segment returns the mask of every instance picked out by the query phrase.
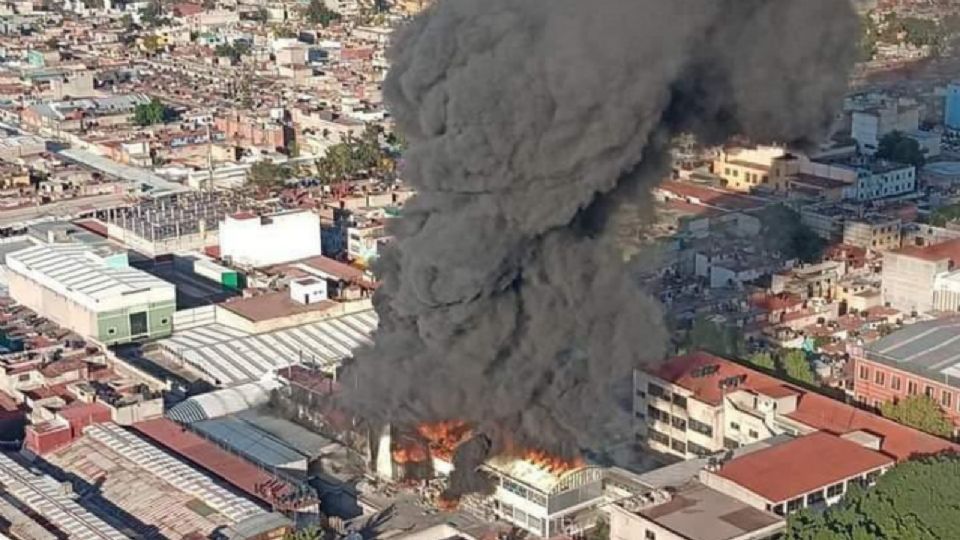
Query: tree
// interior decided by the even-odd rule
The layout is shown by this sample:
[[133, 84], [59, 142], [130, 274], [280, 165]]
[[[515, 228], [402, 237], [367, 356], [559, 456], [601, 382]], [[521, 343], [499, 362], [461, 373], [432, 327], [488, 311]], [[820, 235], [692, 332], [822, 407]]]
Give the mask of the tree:
[[341, 15], [337, 12], [328, 8], [322, 0], [311, 0], [306, 11], [306, 19], [313, 24], [318, 24], [325, 28], [334, 22], [341, 19]]
[[310, 526], [294, 532], [287, 533], [284, 537], [284, 540], [321, 540], [323, 537], [323, 531], [316, 526]]
[[140, 13], [141, 21], [148, 26], [153, 27], [161, 25], [164, 21], [163, 20], [164, 9], [160, 0], [152, 0]]
[[282, 25], [273, 25], [273, 31], [274, 35], [278, 38], [296, 38], [298, 34], [294, 28], [288, 26]]
[[895, 402], [891, 401], [881, 404], [880, 411], [883, 416], [897, 422], [931, 434], [943, 437], [949, 437], [953, 431], [953, 425], [936, 402], [926, 395], [912, 395]]
[[928, 220], [931, 225], [943, 227], [949, 222], [960, 219], [960, 204], [953, 204], [936, 209], [930, 216]]
[[262, 160], [253, 164], [249, 173], [249, 181], [256, 187], [261, 190], [267, 191], [281, 188], [290, 174], [288, 169], [269, 160]]
[[143, 49], [150, 54], [154, 54], [161, 49], [160, 38], [155, 35], [148, 35], [143, 38], [142, 43]]
[[922, 167], [925, 161], [923, 152], [918, 142], [898, 131], [894, 131], [883, 136], [879, 142], [878, 150], [876, 156], [882, 159], [912, 165], [918, 168]]
[[606, 519], [600, 518], [594, 527], [587, 532], [585, 536], [586, 540], [610, 540], [610, 525]]
[[936, 456], [929, 456], [902, 463], [881, 476], [874, 487], [866, 489], [854, 488], [848, 490], [841, 502], [823, 512], [808, 510], [790, 515], [785, 540], [817, 540], [940, 539], [955, 538], [960, 527], [960, 516], [953, 498], [946, 495], [960, 490], [960, 458], [955, 453]]
[[720, 356], [731, 357], [739, 357], [744, 349], [743, 339], [735, 327], [725, 324], [716, 322], [706, 317], [700, 316], [695, 319], [688, 334], [687, 341], [688, 347], [692, 349], [701, 349]]
[[134, 122], [138, 125], [145, 126], [163, 123], [171, 119], [172, 115], [172, 111], [165, 106], [158, 98], [152, 98], [149, 103], [137, 105], [134, 111]]
[[805, 352], [799, 349], [787, 349], [780, 354], [780, 366], [782, 371], [786, 377], [794, 381], [805, 383], [811, 385], [817, 385], [816, 377], [806, 356]]
[[774, 251], [780, 251], [789, 259], [797, 259], [806, 263], [819, 261], [827, 244], [825, 240], [816, 235], [806, 224], [802, 223], [799, 213], [781, 204], [765, 208], [757, 215], [761, 223], [761, 238], [765, 248]]
[[769, 371], [774, 371], [776, 367], [775, 361], [772, 355], [768, 352], [757, 352], [747, 358], [747, 361], [754, 366]]
[[215, 56], [230, 58], [235, 63], [240, 61], [242, 57], [249, 53], [251, 48], [247, 42], [238, 40], [232, 43], [226, 43], [215, 46]]

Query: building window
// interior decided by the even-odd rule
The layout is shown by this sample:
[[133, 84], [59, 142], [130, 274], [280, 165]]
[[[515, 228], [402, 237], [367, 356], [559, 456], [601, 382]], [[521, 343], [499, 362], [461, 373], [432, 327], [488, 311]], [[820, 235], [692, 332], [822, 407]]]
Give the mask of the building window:
[[663, 397], [667, 395], [664, 389], [658, 385], [652, 383], [648, 383], [648, 387], [647, 390], [648, 394], [654, 397]]
[[707, 448], [692, 442], [688, 441], [687, 444], [687, 448], [688, 452], [694, 454], [699, 457], [703, 457], [708, 456], [713, 452]]
[[802, 496], [793, 499], [787, 502], [787, 512], [789, 513], [794, 512], [800, 510], [803, 506], [803, 502], [804, 498]]
[[645, 530], [645, 537], [644, 535], [645, 540], [656, 540], [656, 535], [654, 531], [649, 530]]
[[928, 397], [933, 398], [934, 396], [934, 388], [931, 386], [927, 385], [926, 387], [925, 385], [925, 395]]
[[724, 438], [724, 448], [731, 450], [734, 450], [740, 447], [740, 444], [735, 440], [728, 438]]
[[759, 438], [759, 436], [758, 432], [752, 429], [751, 428], [748, 432], [748, 433], [750, 437], [755, 439]]
[[859, 374], [860, 378], [864, 380], [868, 380], [869, 378], [869, 369], [866, 365], [861, 365], [859, 370]]
[[784, 506], [782, 503], [773, 507], [773, 513], [777, 515], [783, 516], [784, 514]]
[[901, 384], [900, 377], [896, 375], [892, 375], [891, 380], [891, 388], [896, 391], [899, 391], [901, 388]]
[[117, 329], [115, 327], [111, 327], [107, 329], [107, 334], [110, 335], [114, 335], [117, 333]]
[[690, 430], [706, 436], [712, 438], [713, 434], [712, 426], [703, 423], [691, 418], [688, 421], [688, 426]]
[[679, 430], [685, 431], [687, 427], [686, 421], [680, 417], [674, 416], [671, 420], [671, 425], [675, 428]]
[[660, 444], [664, 445], [668, 445], [670, 440], [668, 436], [652, 428], [648, 430], [648, 435], [649, 439]]
[[730, 428], [735, 431], [739, 431], [740, 429], [740, 425], [736, 422], [731, 421], [730, 424]]
[[642, 411], [636, 411], [635, 413], [635, 417], [638, 419], [643, 420], [647, 417], [646, 416]]
[[941, 396], [941, 404], [943, 407], [950, 408], [952, 401], [952, 393], [951, 393], [943, 389]]
[[910, 380], [908, 383], [907, 388], [907, 392], [909, 395], [913, 395], [917, 394], [917, 384], [915, 381]]
[[824, 501], [825, 499], [823, 491], [821, 490], [807, 495], [807, 506], [812, 505], [820, 503]]
[[885, 382], [885, 374], [884, 372], [880, 370], [876, 370], [874, 379], [876, 384], [880, 386], [884, 386]]
[[685, 409], [687, 405], [687, 398], [676, 393], [672, 395], [672, 400], [674, 404]]
[[161, 318], [160, 321], [160, 325], [165, 325], [169, 324], [169, 319], [167, 318]]
[[675, 451], [682, 454], [686, 454], [686, 450], [687, 451], [685, 442], [675, 439], [673, 439], [671, 443], [671, 448]]
[[646, 394], [645, 392], [641, 390], [637, 390], [637, 397], [640, 399], [646, 399]]
[[838, 496], [843, 493], [843, 483], [842, 482], [832, 485], [827, 488], [827, 497], [833, 498]]
[[647, 409], [647, 413], [648, 417], [656, 421], [667, 423], [671, 422], [671, 418], [669, 414], [661, 410], [649, 405]]

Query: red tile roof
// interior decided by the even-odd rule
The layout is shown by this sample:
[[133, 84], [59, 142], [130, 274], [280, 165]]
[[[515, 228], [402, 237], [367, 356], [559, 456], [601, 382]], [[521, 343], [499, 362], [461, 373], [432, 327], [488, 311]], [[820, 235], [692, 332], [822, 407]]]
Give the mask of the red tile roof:
[[701, 203], [717, 207], [726, 210], [744, 210], [764, 207], [768, 202], [761, 199], [736, 193], [690, 183], [669, 180], [661, 183], [660, 188], [680, 197], [695, 199]]
[[134, 424], [132, 427], [159, 445], [168, 449], [195, 464], [207, 470], [255, 498], [269, 504], [271, 503], [256, 487], [278, 480], [252, 463], [221, 448], [167, 418], [159, 418]]
[[739, 457], [725, 464], [716, 474], [736, 483], [774, 503], [786, 501], [807, 493], [894, 463], [892, 458], [856, 443], [825, 432], [816, 432], [802, 437]]
[[908, 246], [892, 252], [894, 253], [909, 256], [929, 261], [937, 261], [947, 259], [954, 261], [955, 263], [960, 262], [960, 239], [956, 239], [936, 244], [922, 247], [912, 246]]
[[[859, 430], [870, 432], [882, 438], [881, 451], [899, 461], [905, 460], [915, 454], [932, 454], [940, 452], [960, 450], [960, 446], [935, 436], [924, 433], [820, 394], [799, 388], [780, 380], [719, 357], [706, 353], [698, 352], [672, 359], [653, 371], [654, 375], [687, 389], [694, 393], [698, 400], [715, 405], [721, 404], [722, 392], [718, 383], [725, 378], [742, 375], [746, 377], [739, 388], [766, 393], [781, 387], [799, 395], [797, 409], [786, 416], [812, 428], [840, 435]], [[692, 370], [709, 365], [719, 366], [717, 372], [705, 377], [693, 377]]]

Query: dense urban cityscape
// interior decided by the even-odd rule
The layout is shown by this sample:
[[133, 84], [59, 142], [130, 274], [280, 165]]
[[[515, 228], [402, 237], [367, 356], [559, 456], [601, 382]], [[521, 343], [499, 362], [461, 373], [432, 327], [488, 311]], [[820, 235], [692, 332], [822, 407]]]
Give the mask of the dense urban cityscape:
[[948, 494], [960, 488], [960, 7], [956, 0], [757, 0], [555, 0], [0, 0], [0, 539], [485, 540], [489, 539], [700, 540], [957, 539], [960, 513]]

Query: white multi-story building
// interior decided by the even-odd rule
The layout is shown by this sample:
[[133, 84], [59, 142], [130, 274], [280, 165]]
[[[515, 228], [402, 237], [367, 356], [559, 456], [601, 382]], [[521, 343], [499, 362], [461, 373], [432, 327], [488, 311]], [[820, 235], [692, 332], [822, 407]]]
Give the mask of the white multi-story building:
[[886, 135], [895, 131], [906, 133], [917, 131], [919, 124], [920, 108], [914, 104], [901, 104], [894, 102], [865, 110], [853, 112], [851, 134], [858, 144], [859, 149], [865, 154], [872, 155], [878, 150], [880, 140]]
[[219, 238], [222, 257], [240, 265], [256, 267], [267, 266], [321, 255], [321, 231], [319, 215], [310, 211], [294, 211], [269, 215], [259, 215], [248, 212], [243, 212], [226, 216], [219, 226]]
[[946, 242], [923, 247], [908, 246], [898, 250], [884, 253], [882, 275], [882, 292], [884, 302], [894, 308], [906, 313], [915, 312], [924, 313], [938, 308], [935, 302], [935, 292], [939, 287], [945, 293], [951, 290], [948, 282], [953, 281], [946, 275], [957, 269], [957, 264], [960, 259], [960, 240], [951, 240]]
[[807, 391], [746, 367], [706, 353], [693, 353], [670, 361], [651, 372], [637, 370], [634, 375], [634, 408], [636, 441], [654, 450], [688, 459], [744, 446], [782, 434], [803, 435], [823, 430], [840, 436], [872, 440], [876, 449], [898, 460], [908, 459], [913, 453], [935, 453], [948, 447], [950, 443], [816, 393]]
[[585, 516], [594, 514], [597, 506], [603, 499], [603, 471], [600, 467], [587, 466], [575, 468], [561, 472], [550, 470], [544, 466], [529, 460], [505, 457], [489, 460], [484, 468], [496, 478], [495, 491], [493, 495], [495, 512], [500, 518], [542, 538], [551, 538], [567, 534], [577, 534], [587, 525]]
[[916, 170], [914, 166], [891, 162], [879, 161], [869, 166], [858, 170], [855, 188], [855, 194], [851, 197], [859, 201], [867, 201], [903, 195], [914, 192], [916, 188]]

